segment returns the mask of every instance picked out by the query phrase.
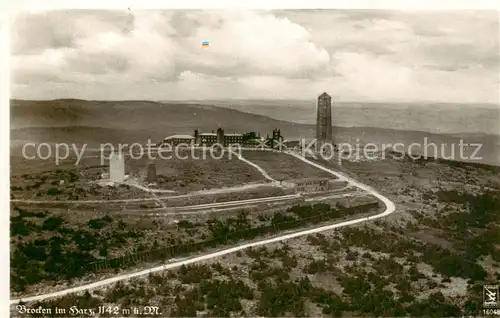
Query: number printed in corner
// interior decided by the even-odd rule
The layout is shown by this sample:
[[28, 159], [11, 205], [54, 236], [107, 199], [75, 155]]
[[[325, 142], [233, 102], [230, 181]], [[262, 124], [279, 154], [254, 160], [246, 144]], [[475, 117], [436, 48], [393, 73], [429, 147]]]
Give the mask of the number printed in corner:
[[483, 315], [488, 316], [500, 316], [500, 309], [483, 309]]

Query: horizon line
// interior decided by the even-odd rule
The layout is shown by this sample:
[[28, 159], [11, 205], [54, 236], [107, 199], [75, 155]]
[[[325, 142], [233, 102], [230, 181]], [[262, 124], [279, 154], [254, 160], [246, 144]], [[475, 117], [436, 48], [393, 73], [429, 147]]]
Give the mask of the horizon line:
[[[315, 102], [318, 98], [310, 99], [278, 98], [231, 98], [209, 99], [148, 99], [89, 99], [66, 97], [60, 97], [62, 98], [44, 99], [9, 98], [9, 101], [49, 101], [68, 100], [93, 101], [116, 102], [127, 102], [140, 101], [161, 103], [172, 102], [194, 102], [225, 101], [290, 101], [311, 102]], [[400, 104], [398, 103], [415, 104], [423, 103], [432, 104], [450, 104], [473, 105], [495, 105], [500, 106], [500, 102], [469, 102], [447, 101], [438, 101], [426, 100], [416, 101], [402, 100], [398, 101], [390, 100], [332, 100], [332, 104], [337, 103], [377, 103]]]

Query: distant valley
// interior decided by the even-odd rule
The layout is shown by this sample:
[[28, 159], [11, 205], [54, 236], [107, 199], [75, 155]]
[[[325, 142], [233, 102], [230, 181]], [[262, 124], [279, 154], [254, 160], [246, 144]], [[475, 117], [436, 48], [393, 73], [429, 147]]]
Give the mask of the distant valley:
[[[250, 108], [241, 108], [245, 111], [223, 107], [190, 103], [165, 103], [146, 101], [91, 101], [71, 99], [59, 99], [61, 100], [40, 101], [12, 100], [10, 112], [11, 130], [11, 148], [16, 149], [25, 141], [46, 142], [86, 143], [97, 146], [104, 143], [146, 143], [149, 138], [156, 142], [171, 134], [192, 134], [195, 128], [206, 133], [221, 127], [227, 132], [259, 132], [264, 136], [275, 128], [279, 128], [287, 140], [307, 139], [314, 138], [315, 126], [311, 124], [304, 124], [276, 119], [262, 115], [248, 113]], [[348, 127], [334, 124], [334, 138], [336, 143], [363, 143], [387, 144], [402, 143], [406, 145], [416, 142], [422, 143], [426, 136], [429, 143], [444, 144], [458, 143], [462, 137], [467, 143], [480, 143], [484, 144], [482, 152], [483, 163], [500, 165], [500, 144], [498, 136], [481, 133], [443, 134], [414, 130], [401, 130], [376, 127]], [[285, 107], [282, 112], [284, 118], [290, 117], [289, 111]]]

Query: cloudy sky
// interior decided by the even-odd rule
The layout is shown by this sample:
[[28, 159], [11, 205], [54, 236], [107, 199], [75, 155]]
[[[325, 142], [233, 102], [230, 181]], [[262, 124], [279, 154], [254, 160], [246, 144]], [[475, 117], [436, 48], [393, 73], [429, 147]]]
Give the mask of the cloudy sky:
[[[267, 99], [311, 99], [325, 90], [337, 100], [352, 101], [424, 101], [490, 103], [498, 103], [499, 57], [499, 38], [498, 13], [494, 11], [416, 11], [307, 10], [303, 11], [79, 11], [75, 10], [18, 14], [11, 27], [11, 41], [12, 97], [27, 99], [79, 98], [88, 99], [137, 99], [160, 100], [248, 98]], [[209, 49], [200, 47], [203, 40], [211, 41]]]

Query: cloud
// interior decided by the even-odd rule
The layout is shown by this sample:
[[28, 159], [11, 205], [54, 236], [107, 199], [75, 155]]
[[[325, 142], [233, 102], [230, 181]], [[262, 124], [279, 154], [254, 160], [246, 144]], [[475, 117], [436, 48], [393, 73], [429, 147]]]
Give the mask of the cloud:
[[[328, 76], [329, 54], [325, 49], [311, 42], [307, 30], [285, 18], [278, 18], [270, 14], [250, 11], [226, 11], [222, 12], [207, 12], [191, 13], [185, 16], [179, 26], [185, 36], [179, 43], [183, 47], [184, 56], [178, 56], [178, 62], [182, 67], [191, 71], [216, 75], [237, 77], [264, 74], [292, 77]], [[202, 39], [210, 41], [210, 49], [199, 50]], [[191, 30], [188, 25], [194, 26]]]
[[457, 43], [455, 44], [438, 44], [428, 45], [422, 48], [426, 56], [429, 57], [429, 60], [436, 63], [433, 67], [440, 69], [459, 70], [477, 66], [481, 67], [494, 68], [498, 69], [499, 65], [499, 61], [498, 52], [496, 53], [492, 50], [469, 43]]
[[[495, 12], [414, 12], [362, 10], [213, 11], [209, 10], [124, 11], [52, 11], [34, 14], [19, 14], [12, 26], [12, 94], [18, 98], [45, 98], [72, 97], [95, 99], [190, 99], [194, 95], [198, 98], [312, 98], [325, 90], [344, 100], [394, 100], [423, 99], [441, 101], [497, 101], [498, 57], [498, 17]], [[202, 40], [210, 40], [210, 49], [201, 49]]]
[[[143, 11], [135, 13], [129, 18], [120, 13], [107, 21], [98, 15], [86, 21], [94, 32], [76, 32], [73, 37], [67, 32], [58, 33], [53, 31], [63, 27], [66, 22], [74, 29], [84, 28], [82, 22], [90, 13], [86, 12], [83, 17], [75, 17], [70, 13], [71, 20], [64, 21], [65, 15], [56, 12], [55, 17], [49, 13], [35, 16], [33, 24], [40, 24], [46, 36], [42, 44], [29, 47], [30, 42], [16, 43], [14, 53], [20, 56], [39, 50], [41, 54], [38, 59], [39, 65], [47, 64], [44, 54], [60, 48], [61, 70], [66, 74], [70, 72], [94, 74], [117, 73], [127, 72], [130, 77], [166, 81], [176, 80], [180, 73], [184, 70], [221, 76], [238, 76], [264, 74], [294, 77], [329, 76], [329, 55], [325, 49], [317, 46], [310, 41], [306, 30], [284, 18], [277, 18], [270, 14], [251, 12], [188, 12], [184, 13]], [[208, 39], [211, 43], [210, 50], [201, 50], [200, 46], [202, 39]], [[24, 15], [17, 25], [21, 28], [15, 28], [17, 33], [25, 31], [22, 27], [27, 19]], [[59, 38], [65, 40], [66, 46], [53, 45]], [[36, 68], [35, 62], [31, 65]]]
[[101, 30], [106, 30], [117, 33], [126, 34], [132, 26], [134, 17], [124, 12], [116, 11], [105, 11], [76, 10], [72, 11], [53, 11], [33, 14], [21, 13], [16, 16], [11, 27], [11, 52], [16, 55], [34, 54], [38, 54], [46, 49], [75, 47], [75, 42], [79, 39], [89, 37]]
[[334, 58], [337, 62], [337, 69], [343, 76], [343, 86], [355, 87], [365, 98], [370, 98], [378, 100], [383, 100], [385, 96], [392, 96], [400, 98], [404, 97], [415, 87], [412, 80], [414, 70], [411, 67], [395, 63], [384, 57], [376, 57], [369, 54], [345, 52], [339, 52], [334, 55]]

